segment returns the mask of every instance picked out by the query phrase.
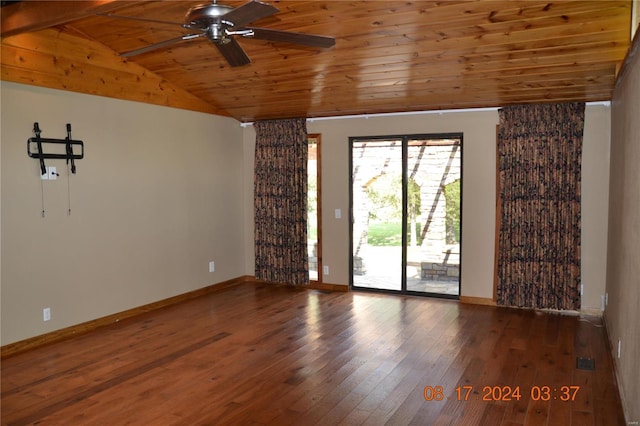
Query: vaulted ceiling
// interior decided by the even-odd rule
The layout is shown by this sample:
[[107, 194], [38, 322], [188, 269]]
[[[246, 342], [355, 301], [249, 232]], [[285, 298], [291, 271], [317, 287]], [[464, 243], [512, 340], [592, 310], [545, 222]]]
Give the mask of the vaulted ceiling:
[[[251, 26], [336, 37], [335, 46], [327, 48], [308, 47], [287, 43], [235, 37], [253, 63], [232, 68], [207, 37], [180, 42], [126, 59], [118, 54], [190, 33], [188, 29], [154, 20], [181, 24], [188, 8], [207, 0], [181, 1], [101, 1], [41, 1], [18, 2], [2, 6], [2, 80], [176, 107], [234, 117], [241, 122], [286, 117], [314, 117], [498, 106], [521, 103], [610, 100], [616, 77], [630, 43], [631, 1], [588, 0], [584, 1], [492, 0], [466, 1], [346, 1], [336, 0], [314, 1], [286, 0], [268, 2], [280, 10], [277, 14], [251, 22]], [[239, 7], [247, 2], [243, 0], [219, 0], [228, 6]], [[147, 19], [143, 21], [111, 17], [107, 14]]]

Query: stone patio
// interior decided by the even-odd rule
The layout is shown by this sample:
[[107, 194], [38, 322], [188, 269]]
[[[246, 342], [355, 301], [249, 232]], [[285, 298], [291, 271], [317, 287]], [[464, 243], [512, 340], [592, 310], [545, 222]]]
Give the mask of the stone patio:
[[[366, 272], [361, 275], [354, 275], [354, 285], [358, 287], [393, 290], [401, 290], [401, 247], [375, 247], [369, 246], [366, 250]], [[449, 277], [447, 281], [422, 278], [422, 263], [417, 249], [408, 249], [407, 289], [411, 291], [453, 295], [459, 295], [459, 277]]]

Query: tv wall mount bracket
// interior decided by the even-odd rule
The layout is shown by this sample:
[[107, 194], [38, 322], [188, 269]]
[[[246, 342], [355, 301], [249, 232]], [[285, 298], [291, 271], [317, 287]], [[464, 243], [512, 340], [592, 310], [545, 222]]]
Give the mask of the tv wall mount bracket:
[[[67, 136], [65, 139], [60, 139], [42, 138], [38, 122], [34, 122], [33, 132], [35, 133], [35, 137], [29, 138], [27, 142], [27, 152], [29, 157], [39, 159], [41, 172], [42, 176], [47, 173], [44, 159], [65, 159], [67, 164], [71, 163], [71, 171], [74, 175], [76, 171], [75, 161], [84, 158], [84, 141], [71, 139], [71, 124], [66, 124]], [[65, 153], [46, 152], [48, 148], [54, 149], [53, 145], [65, 145]], [[74, 146], [79, 146], [79, 153], [74, 152]], [[31, 148], [35, 146], [35, 150]]]

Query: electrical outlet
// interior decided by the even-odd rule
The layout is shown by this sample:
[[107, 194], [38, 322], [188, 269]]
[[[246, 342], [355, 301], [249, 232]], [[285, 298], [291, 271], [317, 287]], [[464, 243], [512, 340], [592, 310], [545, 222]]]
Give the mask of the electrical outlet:
[[51, 311], [49, 307], [43, 309], [43, 321], [49, 321], [51, 318]]
[[41, 179], [44, 180], [56, 180], [59, 175], [57, 172], [57, 167], [53, 166], [47, 166], [46, 169], [46, 173], [41, 175]]
[[214, 261], [210, 261], [209, 264], [209, 272], [215, 272], [215, 263]]
[[325, 275], [329, 275], [329, 266], [323, 266], [323, 274]]
[[57, 170], [58, 169], [54, 166], [49, 166], [48, 168], [47, 166], [48, 178], [50, 180], [56, 180], [58, 175]]
[[342, 216], [341, 209], [335, 209], [335, 219], [341, 219]]

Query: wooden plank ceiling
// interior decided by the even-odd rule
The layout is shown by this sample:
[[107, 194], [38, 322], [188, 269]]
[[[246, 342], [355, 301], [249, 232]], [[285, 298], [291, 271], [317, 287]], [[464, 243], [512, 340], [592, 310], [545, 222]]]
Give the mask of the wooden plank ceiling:
[[[611, 99], [617, 71], [627, 51], [630, 39], [631, 1], [540, 1], [534, 0], [422, 1], [271, 1], [281, 12], [254, 22], [251, 26], [332, 36], [336, 38], [335, 46], [325, 49], [242, 38], [237, 40], [253, 62], [247, 66], [229, 67], [216, 48], [204, 37], [125, 59], [117, 54], [188, 33], [181, 26], [128, 20], [95, 15], [110, 11], [121, 15], [181, 23], [188, 7], [207, 1], [100, 1], [86, 2], [20, 2], [2, 7], [2, 80], [17, 82], [232, 116], [241, 122], [288, 117], [314, 117], [498, 106], [511, 104], [574, 101], [599, 101]], [[236, 8], [246, 1], [219, 0]]]

